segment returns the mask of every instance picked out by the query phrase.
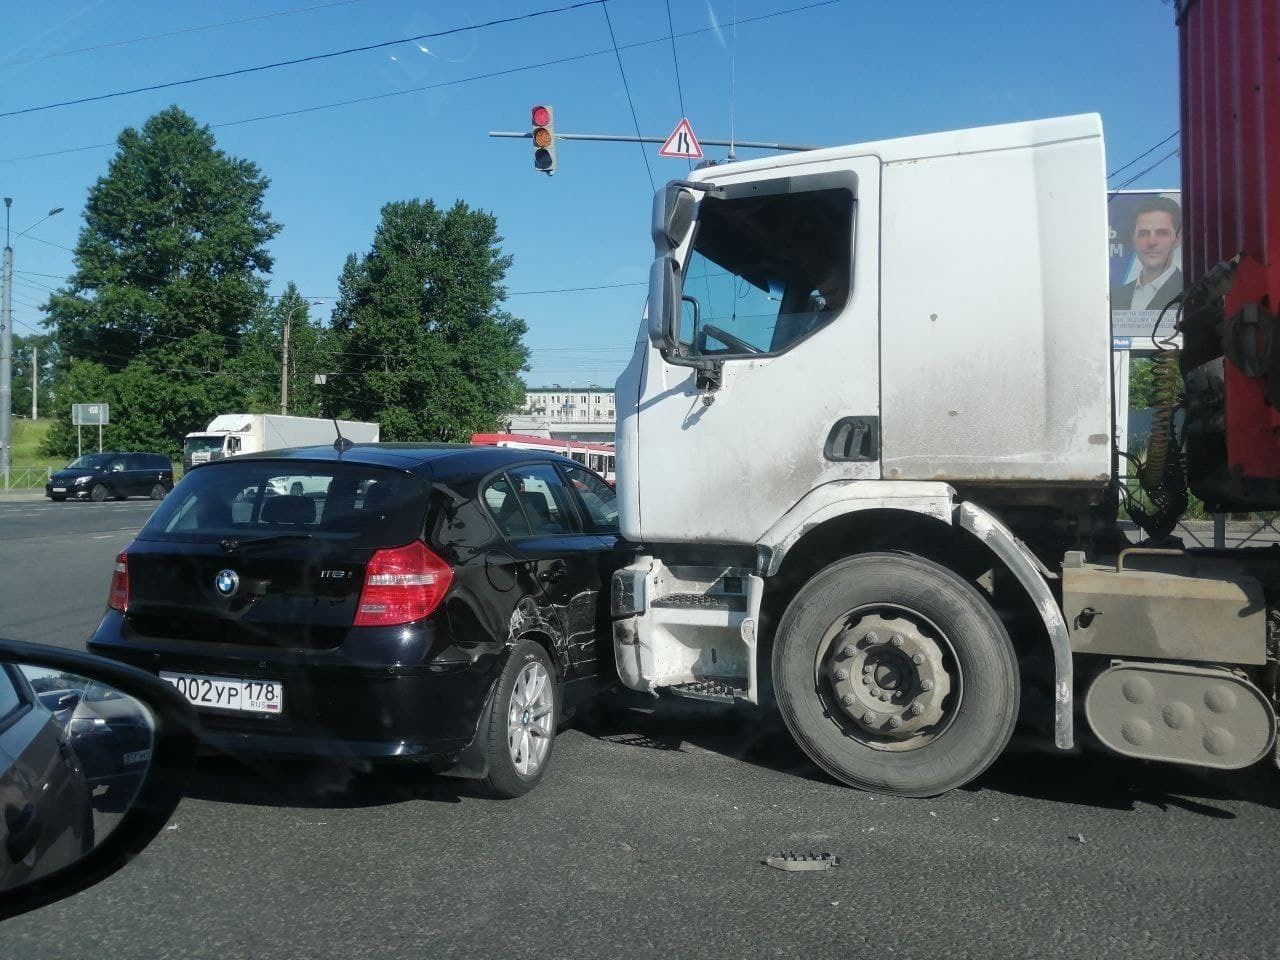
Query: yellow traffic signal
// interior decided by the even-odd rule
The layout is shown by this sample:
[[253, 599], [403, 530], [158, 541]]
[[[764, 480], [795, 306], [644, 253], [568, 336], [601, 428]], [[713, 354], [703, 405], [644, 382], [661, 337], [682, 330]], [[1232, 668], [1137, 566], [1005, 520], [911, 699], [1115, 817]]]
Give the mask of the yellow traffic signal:
[[556, 150], [554, 128], [554, 116], [552, 107], [544, 105], [533, 106], [531, 113], [532, 127], [532, 138], [534, 146], [534, 165], [536, 169], [549, 175], [554, 172], [556, 164]]

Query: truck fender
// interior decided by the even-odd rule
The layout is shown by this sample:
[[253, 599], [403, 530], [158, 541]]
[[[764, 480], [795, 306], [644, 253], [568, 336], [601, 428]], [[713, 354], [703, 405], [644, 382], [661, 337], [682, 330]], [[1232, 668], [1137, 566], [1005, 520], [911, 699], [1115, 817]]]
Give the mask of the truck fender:
[[1055, 676], [1054, 707], [1055, 746], [1065, 750], [1073, 748], [1073, 672], [1069, 636], [1065, 620], [1045, 580], [1054, 576], [1025, 545], [998, 519], [977, 505], [965, 502], [955, 508], [955, 524], [981, 540], [1012, 572], [1034, 603], [1048, 634], [1053, 654]]
[[825, 484], [812, 490], [783, 515], [757, 542], [759, 558], [759, 573], [766, 578], [778, 573], [785, 555], [806, 533], [837, 517], [858, 511], [891, 509], [921, 514], [948, 524], [952, 523], [955, 492], [947, 483], [932, 481], [912, 481], [842, 480]]
[[1054, 665], [1054, 725], [1056, 746], [1065, 750], [1074, 747], [1073, 718], [1073, 670], [1067, 625], [1046, 581], [1056, 576], [998, 519], [978, 505], [969, 502], [955, 503], [955, 490], [946, 483], [934, 481], [835, 481], [812, 490], [784, 515], [757, 541], [758, 573], [767, 578], [777, 574], [788, 551], [808, 532], [839, 516], [866, 510], [896, 510], [919, 514], [959, 528], [980, 540], [1009, 568], [1033, 602], [1046, 629], [1050, 641]]

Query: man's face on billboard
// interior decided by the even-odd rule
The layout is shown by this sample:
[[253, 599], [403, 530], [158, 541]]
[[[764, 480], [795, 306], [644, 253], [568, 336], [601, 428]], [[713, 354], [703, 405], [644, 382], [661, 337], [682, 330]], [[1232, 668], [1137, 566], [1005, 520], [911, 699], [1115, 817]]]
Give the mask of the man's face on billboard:
[[1166, 269], [1178, 240], [1178, 236], [1171, 213], [1163, 211], [1153, 211], [1140, 214], [1135, 221], [1133, 240], [1134, 249], [1148, 274], [1160, 274]]

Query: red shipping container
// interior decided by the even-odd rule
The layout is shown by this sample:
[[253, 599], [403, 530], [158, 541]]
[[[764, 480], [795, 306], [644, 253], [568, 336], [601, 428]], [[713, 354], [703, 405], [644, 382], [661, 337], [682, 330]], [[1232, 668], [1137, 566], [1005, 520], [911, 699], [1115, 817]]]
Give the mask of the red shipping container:
[[[1229, 320], [1253, 303], [1274, 317], [1280, 310], [1280, 0], [1178, 0], [1180, 59], [1184, 269], [1188, 285], [1206, 274], [1216, 263], [1241, 254], [1241, 261], [1223, 311]], [[1280, 478], [1280, 411], [1266, 403], [1264, 377], [1248, 377], [1235, 363], [1225, 363], [1227, 466], [1241, 479]], [[1279, 328], [1273, 349], [1280, 350], [1280, 332]]]

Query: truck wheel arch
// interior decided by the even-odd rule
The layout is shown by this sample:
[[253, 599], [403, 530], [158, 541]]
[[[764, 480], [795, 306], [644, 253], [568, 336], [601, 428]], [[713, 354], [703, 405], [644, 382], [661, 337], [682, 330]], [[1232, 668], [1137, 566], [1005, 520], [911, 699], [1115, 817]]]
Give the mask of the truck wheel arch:
[[1053, 666], [1054, 739], [1060, 750], [1073, 747], [1073, 671], [1067, 626], [1047, 581], [1056, 578], [1001, 521], [976, 504], [956, 501], [955, 491], [943, 482], [842, 481], [817, 488], [799, 502], [757, 542], [758, 572], [766, 578], [766, 603], [771, 593], [783, 604], [807, 577], [825, 565], [857, 552], [879, 549], [914, 551], [947, 565], [947, 550], [980, 544], [989, 566], [1001, 565], [1017, 582], [1043, 625]]

